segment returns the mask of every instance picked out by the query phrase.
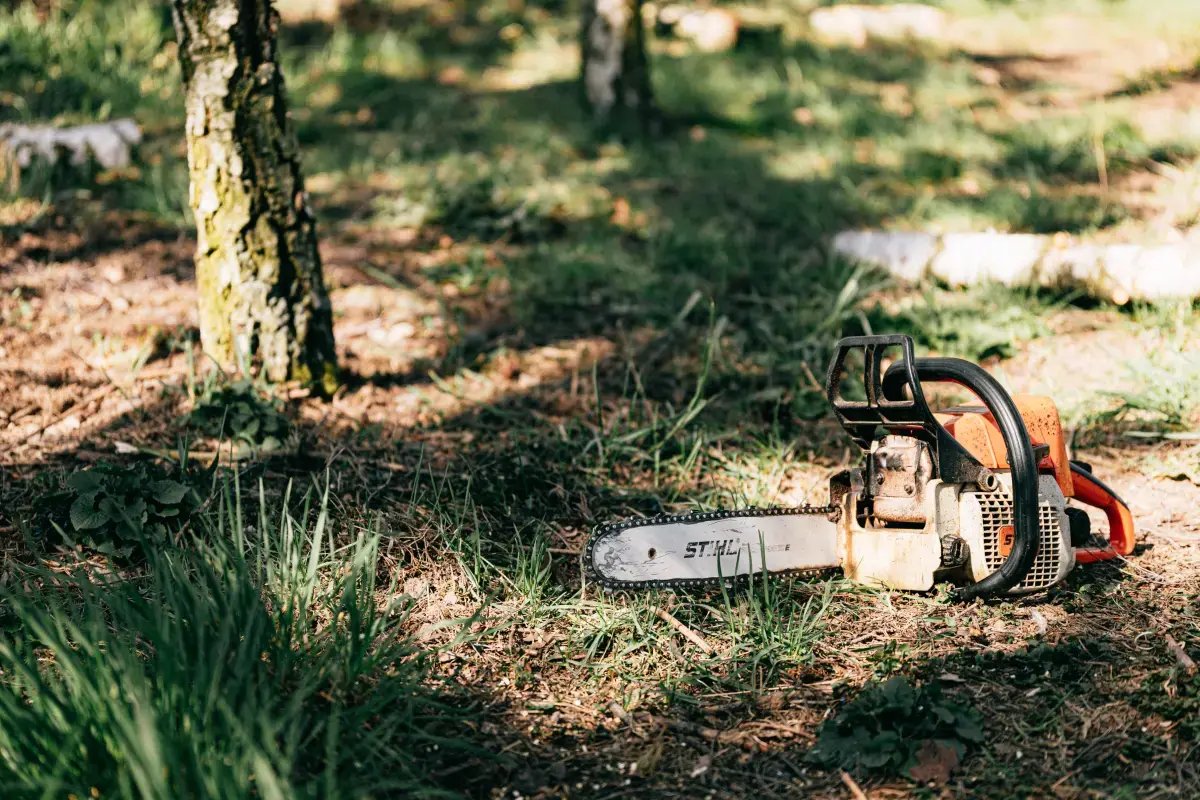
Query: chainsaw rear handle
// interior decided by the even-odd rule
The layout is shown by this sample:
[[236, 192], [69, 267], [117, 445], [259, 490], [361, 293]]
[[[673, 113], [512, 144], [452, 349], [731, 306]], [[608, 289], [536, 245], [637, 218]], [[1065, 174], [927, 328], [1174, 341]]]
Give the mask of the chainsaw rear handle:
[[1085, 468], [1074, 461], [1071, 466], [1074, 500], [1104, 510], [1109, 524], [1109, 546], [1101, 548], [1079, 548], [1076, 552], [1076, 560], [1083, 563], [1107, 560], [1131, 554], [1134, 547], [1134, 528], [1132, 515], [1128, 507], [1118, 495]]
[[996, 421], [1007, 449], [1012, 481], [1014, 540], [1010, 555], [999, 569], [974, 584], [956, 589], [953, 595], [964, 600], [1001, 594], [1019, 585], [1030, 571], [1037, 556], [1040, 539], [1037, 463], [1029, 434], [1019, 410], [1004, 388], [987, 372], [975, 364], [956, 358], [917, 358], [911, 367], [905, 363], [893, 363], [883, 377], [883, 394], [890, 397], [903, 397], [903, 386], [911, 385], [909, 375], [915, 371], [918, 382], [949, 382], [963, 386], [980, 399]]

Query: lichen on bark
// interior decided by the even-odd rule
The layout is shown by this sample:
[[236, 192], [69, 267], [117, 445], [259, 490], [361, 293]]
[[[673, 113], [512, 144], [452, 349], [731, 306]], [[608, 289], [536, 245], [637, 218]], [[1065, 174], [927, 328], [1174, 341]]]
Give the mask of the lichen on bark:
[[297, 378], [330, 392], [336, 384], [336, 363], [330, 302], [324, 284], [315, 223], [304, 187], [296, 138], [288, 116], [284, 80], [275, 56], [279, 17], [269, 0], [172, 0], [186, 99], [186, 133], [191, 184], [190, 200], [197, 222], [196, 268], [202, 346], [218, 363], [242, 368], [276, 382]]

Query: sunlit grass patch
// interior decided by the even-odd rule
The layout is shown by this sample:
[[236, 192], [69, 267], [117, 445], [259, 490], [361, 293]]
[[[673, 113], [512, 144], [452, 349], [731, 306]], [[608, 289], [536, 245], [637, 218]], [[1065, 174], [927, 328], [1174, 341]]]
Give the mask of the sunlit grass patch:
[[111, 13], [111, 7], [100, 0], [70, 0], [48, 4], [18, 3], [0, 15], [0, 40], [4, 41], [0, 85], [7, 109], [4, 116], [16, 115], [21, 121], [54, 121], [80, 123], [136, 114], [143, 124], [182, 114], [178, 69], [174, 54], [174, 34], [159, 4], [138, 0], [128, 3], [119, 14]]
[[[613, 681], [656, 688], [659, 702], [688, 703], [703, 696], [727, 693], [753, 698], [795, 678], [815, 662], [815, 646], [826, 636], [825, 621], [837, 582], [810, 582], [778, 575], [702, 592], [690, 592], [677, 596], [671, 591], [651, 591], [628, 594], [601, 595], [596, 601], [580, 600], [555, 607], [566, 624], [578, 664], [596, 682]], [[680, 634], [680, 625], [688, 631], [687, 637]]]
[[872, 328], [881, 331], [908, 333], [917, 344], [941, 355], [962, 357], [977, 362], [992, 358], [1008, 358], [1015, 355], [1020, 344], [1050, 333], [1046, 320], [1062, 303], [1032, 291], [1011, 289], [998, 284], [991, 284], [958, 291], [931, 288], [918, 295], [906, 295], [885, 305], [879, 303], [868, 315]]
[[1176, 340], [1173, 345], [1167, 342], [1145, 358], [1126, 363], [1126, 375], [1121, 388], [1099, 392], [1095, 400], [1096, 408], [1082, 420], [1081, 427], [1089, 438], [1093, 435], [1102, 435], [1106, 426], [1114, 426], [1127, 437], [1150, 439], [1189, 439], [1200, 420], [1200, 352], [1190, 347], [1183, 347], [1184, 341]]

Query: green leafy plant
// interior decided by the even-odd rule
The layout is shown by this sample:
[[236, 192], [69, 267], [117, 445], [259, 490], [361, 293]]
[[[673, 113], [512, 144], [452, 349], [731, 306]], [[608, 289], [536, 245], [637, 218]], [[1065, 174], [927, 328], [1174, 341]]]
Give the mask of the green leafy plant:
[[965, 754], [967, 747], [982, 741], [981, 714], [944, 698], [938, 683], [928, 683], [914, 688], [903, 676], [893, 676], [884, 682], [869, 684], [833, 718], [824, 723], [819, 731], [818, 742], [810, 752], [810, 758], [823, 766], [852, 770], [859, 768], [882, 774], [909, 775], [924, 765], [928, 752], [948, 754], [955, 764]]
[[900, 644], [893, 640], [885, 643], [883, 647], [870, 654], [869, 659], [873, 663], [872, 673], [875, 680], [882, 680], [900, 671], [909, 657], [910, 647], [906, 644]]
[[172, 478], [163, 470], [150, 463], [119, 465], [100, 462], [90, 468], [74, 472], [66, 480], [61, 489], [41, 495], [35, 505], [38, 516], [72, 545], [79, 544], [103, 553], [130, 556], [146, 539], [161, 540], [185, 522], [200, 502], [200, 496], [186, 480]]
[[293, 425], [284, 412], [281, 402], [265, 396], [248, 380], [240, 380], [226, 384], [215, 384], [207, 387], [194, 408], [186, 417], [186, 423], [203, 435], [215, 438], [231, 440], [239, 445], [263, 452], [271, 452], [282, 449], [294, 433]]

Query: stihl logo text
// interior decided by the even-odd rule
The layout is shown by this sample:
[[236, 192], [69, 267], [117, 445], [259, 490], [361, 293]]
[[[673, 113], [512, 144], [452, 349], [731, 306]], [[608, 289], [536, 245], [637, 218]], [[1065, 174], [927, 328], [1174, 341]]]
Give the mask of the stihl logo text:
[[[734, 538], [723, 540], [711, 540], [688, 542], [685, 548], [684, 558], [717, 557], [736, 554], [742, 549], [741, 539]], [[790, 544], [768, 546], [765, 550], [769, 552], [790, 551]]]
[[999, 528], [999, 539], [998, 543], [1000, 556], [1006, 558], [1010, 555], [1015, 538], [1015, 528], [1011, 525], [1006, 525]]

